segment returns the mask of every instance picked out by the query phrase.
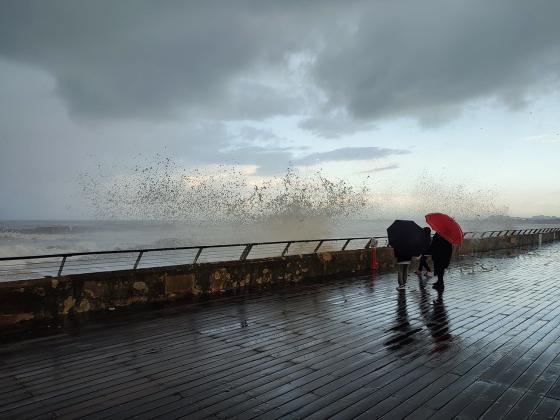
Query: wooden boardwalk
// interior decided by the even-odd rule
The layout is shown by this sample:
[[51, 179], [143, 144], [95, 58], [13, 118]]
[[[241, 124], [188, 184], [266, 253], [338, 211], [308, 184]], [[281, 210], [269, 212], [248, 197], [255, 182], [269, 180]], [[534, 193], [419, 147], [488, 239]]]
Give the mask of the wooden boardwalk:
[[555, 418], [560, 410], [560, 243], [522, 254], [464, 261], [454, 265], [447, 278], [446, 290], [441, 297], [430, 287], [423, 287], [416, 276], [410, 276], [406, 292], [397, 292], [395, 275], [365, 276], [206, 304], [147, 312], [71, 334], [66, 333], [40, 340], [0, 345], [0, 418], [78, 418], [82, 419], [161, 418], [234, 418], [239, 419], [322, 418], [407, 418]]

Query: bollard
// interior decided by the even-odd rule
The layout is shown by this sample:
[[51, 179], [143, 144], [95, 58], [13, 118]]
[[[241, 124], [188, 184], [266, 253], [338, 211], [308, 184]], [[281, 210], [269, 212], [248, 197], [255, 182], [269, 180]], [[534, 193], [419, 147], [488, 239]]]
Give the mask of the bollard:
[[538, 246], [541, 247], [542, 245], [542, 234], [539, 234], [538, 237]]
[[374, 271], [378, 269], [379, 265], [377, 260], [376, 249], [374, 246], [372, 249], [371, 247], [371, 270]]

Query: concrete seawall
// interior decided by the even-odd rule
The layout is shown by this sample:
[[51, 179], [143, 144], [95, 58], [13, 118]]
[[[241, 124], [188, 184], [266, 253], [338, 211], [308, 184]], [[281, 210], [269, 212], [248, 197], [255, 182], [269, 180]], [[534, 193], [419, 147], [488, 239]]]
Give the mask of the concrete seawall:
[[[281, 287], [307, 280], [316, 280], [371, 271], [372, 262], [378, 263], [378, 272], [386, 272], [394, 269], [394, 257], [392, 248], [381, 248], [330, 252], [240, 261], [235, 261], [83, 274], [0, 283], [0, 328], [18, 327], [23, 328], [39, 325], [60, 325], [70, 318], [86, 316], [90, 314], [103, 313], [152, 304], [162, 304], [180, 301], [193, 300], [272, 287]], [[455, 248], [455, 256], [467, 255], [496, 250], [535, 246], [560, 239], [560, 235], [552, 233], [495, 237], [477, 239], [468, 239], [460, 246]]]

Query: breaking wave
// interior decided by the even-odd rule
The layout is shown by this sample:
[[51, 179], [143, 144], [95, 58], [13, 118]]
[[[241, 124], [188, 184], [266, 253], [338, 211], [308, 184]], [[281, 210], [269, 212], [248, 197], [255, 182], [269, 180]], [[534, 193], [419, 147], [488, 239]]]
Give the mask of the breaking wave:
[[288, 219], [293, 220], [330, 219], [360, 215], [368, 204], [369, 190], [365, 185], [357, 188], [343, 180], [327, 178], [320, 170], [308, 176], [291, 167], [284, 176], [257, 181], [239, 168], [234, 166], [219, 166], [215, 169], [197, 169], [189, 171], [179, 167], [169, 158], [159, 158], [154, 161], [139, 165], [112, 176], [85, 173], [80, 176], [80, 184], [83, 195], [94, 210], [97, 218], [104, 219], [155, 220], [254, 223]]

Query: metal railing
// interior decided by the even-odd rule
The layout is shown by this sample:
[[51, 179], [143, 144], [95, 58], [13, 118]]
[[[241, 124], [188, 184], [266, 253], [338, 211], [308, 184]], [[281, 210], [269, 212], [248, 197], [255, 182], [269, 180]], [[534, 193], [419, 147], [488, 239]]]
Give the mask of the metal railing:
[[535, 234], [539, 234], [560, 232], [560, 228], [539, 228], [535, 229], [527, 229], [505, 230], [493, 231], [471, 232], [464, 232], [464, 239], [475, 239], [496, 237], [511, 236], [515, 236]]
[[[154, 248], [108, 251], [84, 252], [0, 258], [0, 282], [62, 276], [64, 274], [76, 274], [170, 266], [186, 265], [200, 263], [258, 259], [263, 258], [346, 250], [365, 249], [375, 246], [387, 246], [387, 239], [384, 235], [374, 237], [357, 237], [264, 242], [182, 247]], [[560, 235], [560, 228], [541, 228], [539, 229], [524, 229], [476, 232], [466, 232], [463, 236], [467, 239], [474, 239], [558, 232]]]
[[348, 238], [337, 238], [229, 244], [215, 245], [124, 250], [68, 253], [0, 258], [0, 282], [75, 274], [169, 266], [187, 265], [200, 263], [258, 259], [262, 258], [368, 248], [372, 246], [387, 246], [387, 237], [350, 237]]

